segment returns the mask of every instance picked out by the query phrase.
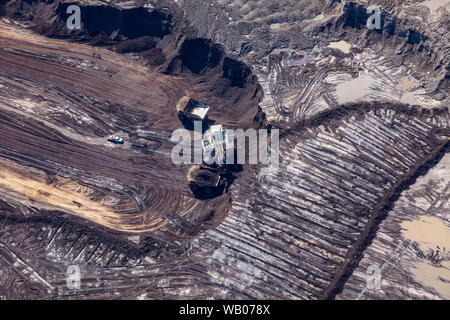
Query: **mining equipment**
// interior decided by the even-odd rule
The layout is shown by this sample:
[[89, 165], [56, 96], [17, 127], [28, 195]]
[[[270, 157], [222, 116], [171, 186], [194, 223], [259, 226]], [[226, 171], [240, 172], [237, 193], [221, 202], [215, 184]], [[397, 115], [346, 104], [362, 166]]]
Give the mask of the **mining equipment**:
[[123, 138], [117, 136], [111, 135], [109, 135], [107, 140], [110, 142], [114, 143], [115, 144], [123, 144], [124, 142]]
[[[230, 148], [234, 148], [233, 141], [227, 131], [220, 124], [210, 126], [204, 133], [201, 141], [203, 154], [203, 163], [200, 165], [193, 165], [187, 174], [187, 179], [192, 190], [208, 193], [213, 193], [219, 190], [226, 183], [226, 155]], [[205, 120], [210, 107], [204, 103], [194, 100], [188, 96], [184, 96], [177, 102], [176, 109], [180, 120], [201, 121]]]
[[207, 113], [210, 108], [209, 106], [203, 103], [190, 98], [189, 96], [183, 96], [178, 102], [176, 106], [176, 111], [177, 109], [179, 119], [182, 120], [187, 119], [192, 121], [197, 120], [203, 121], [207, 117]]
[[233, 141], [227, 130], [222, 128], [222, 125], [212, 125], [205, 133], [203, 136], [202, 143], [204, 158], [203, 158], [205, 163], [211, 165], [215, 163], [216, 165], [221, 166], [225, 165], [227, 151], [229, 152], [234, 146]]

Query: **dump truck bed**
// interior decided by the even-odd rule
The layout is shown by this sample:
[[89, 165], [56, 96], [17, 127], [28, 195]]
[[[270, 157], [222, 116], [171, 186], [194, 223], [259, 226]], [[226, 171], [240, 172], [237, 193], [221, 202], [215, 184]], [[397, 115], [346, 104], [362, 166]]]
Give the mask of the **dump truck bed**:
[[196, 118], [203, 120], [206, 116], [207, 112], [208, 112], [210, 107], [207, 105], [198, 101], [192, 99], [188, 96], [183, 96], [179, 101], [176, 106], [177, 111], [187, 117]]
[[197, 165], [194, 165], [189, 171], [187, 177], [188, 182], [193, 183], [194, 183], [200, 187], [216, 187], [219, 185], [220, 179], [220, 174], [216, 171], [208, 169], [205, 168]]

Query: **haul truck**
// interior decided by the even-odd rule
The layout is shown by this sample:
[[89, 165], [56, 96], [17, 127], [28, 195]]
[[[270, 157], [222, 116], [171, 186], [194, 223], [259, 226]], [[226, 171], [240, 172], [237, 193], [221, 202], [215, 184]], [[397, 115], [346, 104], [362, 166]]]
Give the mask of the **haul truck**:
[[123, 138], [117, 137], [119, 136], [110, 135], [107, 140], [110, 142], [117, 144], [123, 144], [124, 142]]

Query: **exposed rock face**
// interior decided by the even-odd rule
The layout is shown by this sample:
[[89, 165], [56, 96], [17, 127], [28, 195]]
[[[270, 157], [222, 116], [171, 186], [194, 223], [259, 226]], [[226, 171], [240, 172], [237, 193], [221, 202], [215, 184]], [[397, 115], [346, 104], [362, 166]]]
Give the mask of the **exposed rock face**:
[[[444, 235], [449, 229], [448, 161], [450, 122], [448, 87], [449, 44], [449, 4], [435, 8], [422, 3], [371, 1], [382, 9], [381, 29], [367, 29], [367, 1], [214, 1], [180, 0], [176, 5], [167, 1], [152, 1], [152, 9], [81, 3], [84, 29], [69, 31], [65, 26], [67, 1], [0, 1], [0, 14], [54, 39], [47, 39], [26, 33], [23, 39], [15, 22], [0, 24], [0, 47], [1, 133], [7, 137], [1, 147], [0, 204], [0, 279], [0, 295], [9, 298], [123, 298], [310, 299], [449, 298], [445, 288], [449, 259], [446, 239], [422, 238], [415, 230], [429, 224]], [[180, 125], [169, 111], [180, 97], [189, 93], [212, 106], [210, 117], [228, 128], [248, 127], [280, 129], [280, 167], [277, 172], [262, 165], [247, 165], [223, 195], [214, 199], [196, 199], [184, 181], [187, 168], [170, 163], [170, 132]], [[138, 148], [120, 151], [106, 147], [97, 139], [120, 130], [133, 145], [145, 141], [145, 153]], [[75, 264], [82, 268], [82, 288], [74, 291], [66, 287], [66, 265]], [[5, 184], [7, 179], [22, 183], [39, 182], [39, 192], [31, 193]], [[53, 194], [73, 196], [58, 206], [48, 206]], [[373, 266], [380, 268], [379, 278], [369, 277]], [[372, 289], [369, 279], [379, 280], [379, 287]], [[19, 39], [24, 42], [17, 48], [11, 46]], [[21, 174], [25, 165], [30, 169], [27, 175]], [[33, 100], [46, 101], [43, 107]]]

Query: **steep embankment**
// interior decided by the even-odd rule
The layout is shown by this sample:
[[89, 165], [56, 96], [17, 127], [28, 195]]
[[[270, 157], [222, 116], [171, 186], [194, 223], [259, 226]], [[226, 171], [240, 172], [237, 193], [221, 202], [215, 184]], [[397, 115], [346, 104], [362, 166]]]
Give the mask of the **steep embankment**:
[[[202, 200], [196, 198], [187, 186], [186, 167], [173, 165], [170, 160], [170, 152], [173, 145], [170, 141], [171, 132], [182, 125], [177, 118], [174, 106], [180, 97], [189, 94], [211, 105], [210, 119], [227, 126], [252, 127], [260, 94], [256, 79], [245, 65], [226, 56], [223, 47], [207, 39], [195, 38], [195, 31], [177, 12], [166, 9], [147, 10], [143, 8], [123, 9], [113, 6], [81, 5], [81, 30], [69, 30], [66, 25], [68, 3], [53, 1], [10, 1], [2, 7], [2, 13], [12, 20], [2, 22], [0, 33], [1, 56], [2, 106], [3, 157], [18, 162], [14, 174], [6, 170], [2, 184], [10, 197], [32, 209], [28, 214], [33, 217], [35, 209], [60, 211], [122, 233], [149, 233], [159, 231], [152, 235], [160, 238], [191, 237], [202, 229], [201, 223], [205, 216], [221, 220], [227, 211], [230, 195], [226, 194], [216, 199]], [[119, 134], [125, 138], [124, 146], [114, 146], [106, 142], [107, 134]], [[24, 170], [25, 165], [39, 170], [26, 177], [16, 173]], [[7, 184], [13, 175], [22, 187], [30, 180], [28, 189]], [[14, 23], [18, 22], [48, 37], [37, 36]], [[25, 118], [17, 118], [17, 112], [24, 112]], [[47, 184], [46, 173], [54, 177]], [[92, 196], [99, 206], [97, 208], [91, 200]], [[143, 143], [147, 146], [143, 149], [138, 147]]]

